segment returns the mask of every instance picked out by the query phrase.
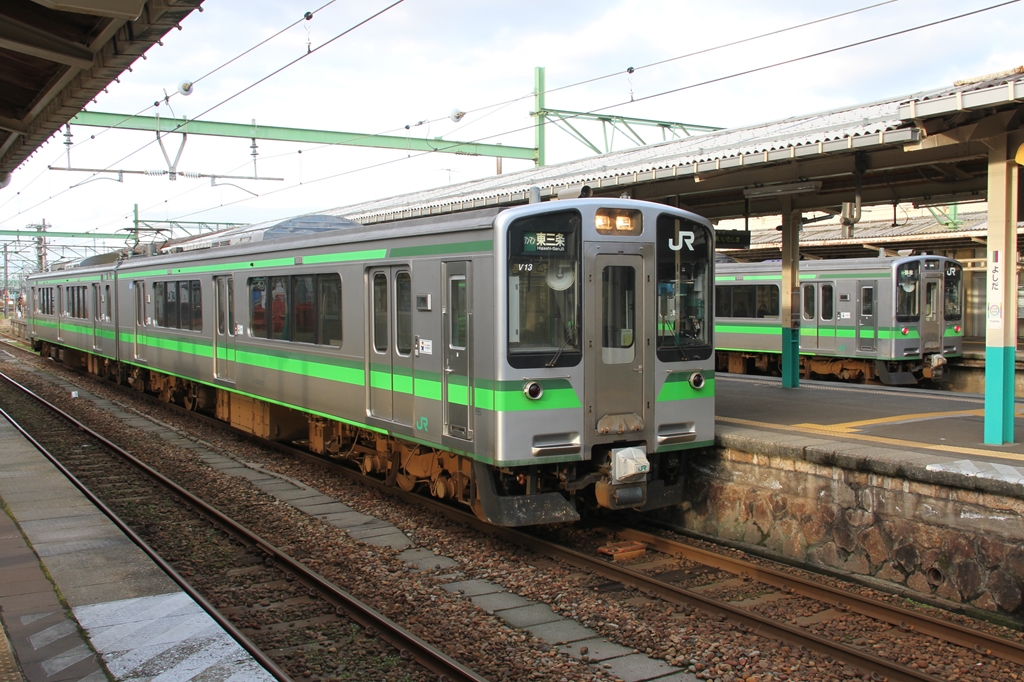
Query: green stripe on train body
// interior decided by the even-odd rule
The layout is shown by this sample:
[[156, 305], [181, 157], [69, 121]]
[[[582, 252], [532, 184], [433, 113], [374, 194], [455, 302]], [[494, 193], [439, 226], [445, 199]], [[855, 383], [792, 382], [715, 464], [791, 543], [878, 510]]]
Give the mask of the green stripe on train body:
[[696, 371], [689, 372], [674, 372], [668, 376], [656, 399], [656, 403], [674, 401], [694, 400], [711, 398], [715, 397], [715, 373], [711, 371], [701, 371], [705, 378], [705, 385], [700, 389], [695, 389], [690, 382], [691, 377]]

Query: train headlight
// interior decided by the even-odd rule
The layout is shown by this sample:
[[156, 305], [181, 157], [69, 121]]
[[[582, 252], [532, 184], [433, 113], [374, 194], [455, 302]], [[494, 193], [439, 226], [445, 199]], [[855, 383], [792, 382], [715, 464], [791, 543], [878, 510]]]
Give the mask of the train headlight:
[[635, 236], [642, 234], [642, 213], [636, 210], [626, 209], [611, 209], [603, 208], [596, 211], [595, 222], [595, 229], [600, 234], [622, 236]]
[[908, 327], [905, 327], [901, 328], [901, 334], [905, 336], [908, 335], [909, 331], [909, 329]]
[[529, 381], [523, 386], [523, 391], [527, 398], [534, 400], [539, 400], [542, 396], [544, 391], [542, 385], [536, 381]]
[[706, 384], [706, 380], [702, 373], [698, 372], [694, 372], [689, 378], [689, 382], [693, 389], [697, 390], [701, 390]]

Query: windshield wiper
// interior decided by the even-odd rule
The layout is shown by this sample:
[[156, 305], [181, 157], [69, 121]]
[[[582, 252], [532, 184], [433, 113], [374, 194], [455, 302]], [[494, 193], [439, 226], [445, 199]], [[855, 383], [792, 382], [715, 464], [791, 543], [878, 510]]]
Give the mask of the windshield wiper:
[[563, 341], [550, 361], [546, 365], [546, 367], [553, 367], [568, 344], [570, 340], [574, 337], [576, 328], [575, 323], [570, 323], [566, 332], [566, 335]]

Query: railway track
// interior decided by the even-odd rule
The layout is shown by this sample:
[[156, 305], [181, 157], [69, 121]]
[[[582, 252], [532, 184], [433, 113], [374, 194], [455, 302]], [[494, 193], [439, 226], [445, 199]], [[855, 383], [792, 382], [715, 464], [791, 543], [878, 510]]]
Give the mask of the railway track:
[[[839, 589], [758, 563], [738, 561], [732, 557], [634, 529], [613, 528], [594, 533], [606, 543], [610, 537], [641, 542], [658, 553], [649, 561], [626, 567], [594, 556], [594, 542], [580, 550], [511, 529], [500, 529], [478, 522], [472, 515], [432, 500], [387, 487], [340, 464], [282, 444], [268, 444], [291, 456], [438, 511], [468, 527], [497, 536], [537, 554], [547, 556], [615, 584], [626, 586], [642, 595], [675, 605], [677, 616], [706, 618], [746, 634], [768, 637], [801, 654], [813, 652], [824, 661], [837, 660], [875, 679], [908, 680], [972, 679], [1012, 679], [1008, 671], [1019, 671], [1024, 658], [1024, 648], [1018, 643], [885, 603], [857, 595], [852, 586]], [[875, 640], [845, 636], [842, 630], [831, 631], [830, 623], [841, 622], [844, 630], [871, 628], [879, 632], [891, 632], [902, 641], [900, 651], [883, 656], [874, 653]], [[948, 644], [940, 655], [957, 657], [979, 673], [979, 677], [948, 675], [933, 652], [936, 639]], [[804, 599], [815, 604], [804, 608], [815, 614], [813, 619], [792, 619], [785, 608], [768, 607]], [[758, 593], [757, 603], [710, 597], [717, 587], [740, 594]], [[670, 558], [690, 567], [664, 571], [665, 558]], [[711, 580], [691, 580], [699, 574]], [[861, 624], [845, 625], [860, 618]], [[701, 678], [700, 663], [695, 668]]]
[[[355, 654], [371, 652], [370, 660], [380, 657], [375, 647], [364, 640], [378, 639], [396, 650], [389, 667], [404, 667], [406, 679], [438, 679], [453, 682], [482, 682], [484, 678], [351, 595], [278, 547], [25, 387], [0, 372], [0, 378], [8, 389], [0, 395], [1, 413], [150, 556], [277, 680], [312, 676], [311, 667], [326, 670], [330, 664], [309, 664], [311, 660], [323, 661], [349, 645]], [[216, 607], [182, 575], [207, 575], [204, 592], [220, 602]], [[360, 667], [370, 674], [379, 673], [380, 661], [370, 661], [378, 670], [366, 670], [366, 660], [340, 664], [345, 668]], [[16, 410], [24, 421], [37, 425], [29, 432], [8, 413]], [[189, 533], [168, 533], [167, 528], [188, 526]], [[360, 635], [353, 635], [351, 623], [359, 624]], [[213, 575], [224, 576], [222, 582], [208, 580]], [[259, 592], [263, 599], [254, 603], [253, 592]], [[224, 571], [225, 556], [232, 567]], [[146, 529], [136, 534], [133, 527]]]

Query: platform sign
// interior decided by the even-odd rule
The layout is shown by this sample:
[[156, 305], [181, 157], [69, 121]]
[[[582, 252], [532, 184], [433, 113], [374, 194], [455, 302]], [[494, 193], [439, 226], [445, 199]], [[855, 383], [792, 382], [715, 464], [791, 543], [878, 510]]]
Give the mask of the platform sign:
[[1004, 276], [1003, 265], [1000, 261], [1000, 250], [993, 250], [988, 261], [988, 285], [987, 328], [993, 330], [1003, 330], [1003, 312], [1001, 302], [1001, 294]]
[[744, 230], [715, 230], [715, 249], [745, 249], [750, 247], [751, 239], [751, 232]]

